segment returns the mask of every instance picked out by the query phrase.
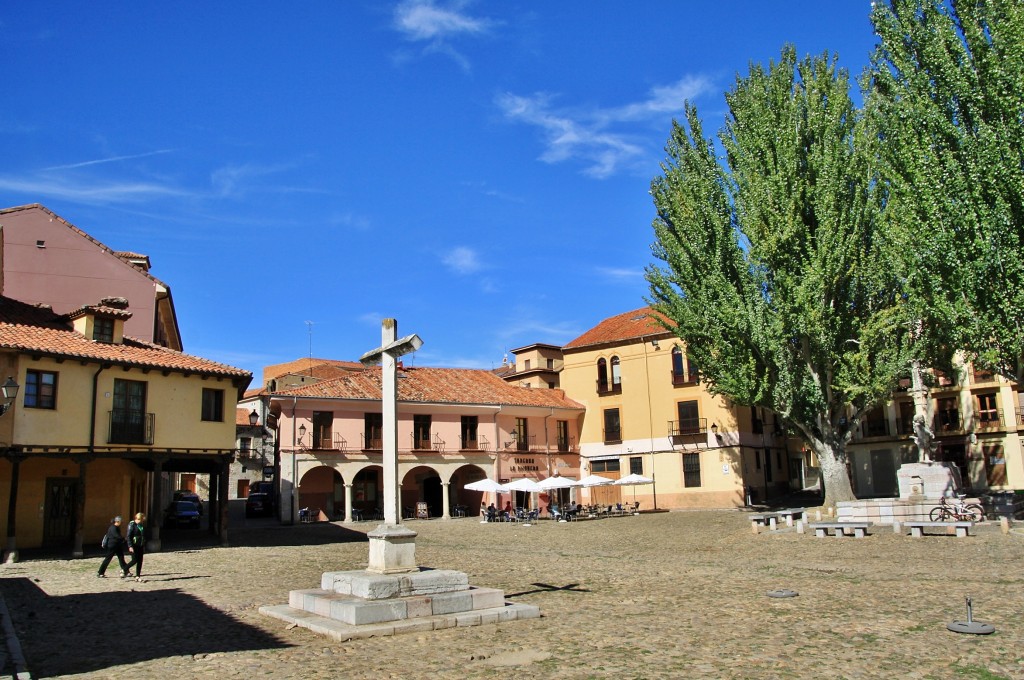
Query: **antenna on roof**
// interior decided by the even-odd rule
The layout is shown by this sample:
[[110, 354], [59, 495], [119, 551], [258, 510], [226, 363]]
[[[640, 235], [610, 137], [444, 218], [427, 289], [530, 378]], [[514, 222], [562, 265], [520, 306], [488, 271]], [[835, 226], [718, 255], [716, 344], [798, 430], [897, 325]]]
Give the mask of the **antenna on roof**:
[[309, 342], [309, 362], [308, 369], [311, 376], [313, 375], [312, 370], [312, 342], [313, 328], [314, 322], [307, 320], [305, 322], [308, 328]]

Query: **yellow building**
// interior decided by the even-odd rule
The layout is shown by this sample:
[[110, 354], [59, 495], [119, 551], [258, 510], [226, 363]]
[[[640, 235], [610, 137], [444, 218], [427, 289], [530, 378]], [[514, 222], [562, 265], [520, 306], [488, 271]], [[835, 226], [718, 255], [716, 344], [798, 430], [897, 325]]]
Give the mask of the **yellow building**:
[[683, 343], [658, 323], [650, 309], [643, 308], [608, 318], [563, 347], [560, 383], [567, 396], [587, 407], [580, 437], [581, 472], [618, 479], [632, 473], [653, 479], [655, 483], [628, 487], [594, 487], [589, 489], [591, 501], [602, 503], [638, 500], [642, 510], [656, 508], [721, 508], [743, 506], [750, 500], [761, 501], [801, 488], [798, 452], [791, 462], [782, 429], [766, 409], [735, 406], [709, 394], [700, 383], [698, 368], [687, 357]]
[[0, 419], [0, 509], [0, 528], [7, 536], [5, 560], [17, 560], [18, 548], [51, 547], [82, 555], [85, 547], [97, 547], [113, 515], [149, 514], [150, 549], [160, 549], [160, 516], [168, 500], [171, 476], [178, 472], [208, 474], [217, 479], [208, 514], [212, 525], [226, 541], [226, 503], [229, 466], [234, 454], [236, 403], [252, 376], [248, 372], [125, 336], [123, 327], [131, 315], [124, 300], [114, 298], [61, 315], [49, 308], [0, 297], [0, 376], [9, 376], [20, 388]]
[[[935, 372], [927, 397], [928, 422], [935, 436], [936, 449], [931, 458], [957, 468], [964, 489], [976, 494], [1024, 488], [1024, 460], [1020, 439], [1023, 428], [1018, 400], [1018, 385], [990, 372], [978, 370], [969, 364], [960, 364], [953, 376]], [[905, 380], [891, 401], [866, 414], [848, 447], [851, 479], [857, 497], [890, 497], [898, 495], [896, 472], [903, 463], [917, 462], [918, 454], [912, 438], [915, 409], [909, 380]]]

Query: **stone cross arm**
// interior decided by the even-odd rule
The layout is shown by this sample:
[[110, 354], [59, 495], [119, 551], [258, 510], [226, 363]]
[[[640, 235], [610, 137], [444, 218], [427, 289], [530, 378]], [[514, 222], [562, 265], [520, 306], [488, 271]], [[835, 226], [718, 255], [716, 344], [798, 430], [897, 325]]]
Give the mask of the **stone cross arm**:
[[412, 334], [389, 343], [383, 346], [367, 352], [360, 357], [360, 361], [363, 365], [370, 366], [374, 365], [380, 362], [383, 354], [387, 354], [393, 357], [398, 357], [416, 351], [422, 346], [423, 342], [421, 338], [416, 334]]

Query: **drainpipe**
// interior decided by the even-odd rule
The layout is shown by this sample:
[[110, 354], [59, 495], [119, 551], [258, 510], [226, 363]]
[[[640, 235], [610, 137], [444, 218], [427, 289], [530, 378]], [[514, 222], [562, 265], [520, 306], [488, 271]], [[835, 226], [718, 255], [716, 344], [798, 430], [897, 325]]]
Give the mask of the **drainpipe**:
[[644, 348], [645, 376], [648, 406], [649, 428], [649, 434], [651, 454], [651, 469], [653, 508], [657, 511], [657, 505], [655, 468], [655, 447], [653, 433], [653, 420], [652, 405], [650, 389], [650, 375], [648, 363], [647, 340], [641, 335], [641, 341]]
[[95, 439], [95, 432], [96, 428], [95, 423], [97, 412], [98, 378], [100, 373], [109, 366], [101, 364], [98, 369], [94, 374], [92, 382], [91, 407], [91, 415], [89, 441], [89, 450], [90, 454], [94, 453]]
[[293, 471], [292, 480], [292, 487], [290, 495], [289, 512], [289, 524], [294, 524], [295, 520], [295, 510], [297, 486], [297, 479], [296, 448], [297, 444], [296, 435], [296, 423], [297, 397], [293, 396], [291, 446], [292, 466]]

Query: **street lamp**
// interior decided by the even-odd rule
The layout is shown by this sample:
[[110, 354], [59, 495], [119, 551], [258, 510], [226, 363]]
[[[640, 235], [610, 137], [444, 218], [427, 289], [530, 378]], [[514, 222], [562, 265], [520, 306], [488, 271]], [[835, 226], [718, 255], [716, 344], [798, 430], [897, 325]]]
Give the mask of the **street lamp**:
[[0, 416], [3, 416], [9, 409], [13, 403], [16, 397], [20, 386], [10, 375], [7, 380], [0, 387], [3, 397], [4, 403], [0, 405]]
[[259, 415], [255, 407], [249, 415], [249, 423], [251, 427], [257, 427], [259, 419]]

